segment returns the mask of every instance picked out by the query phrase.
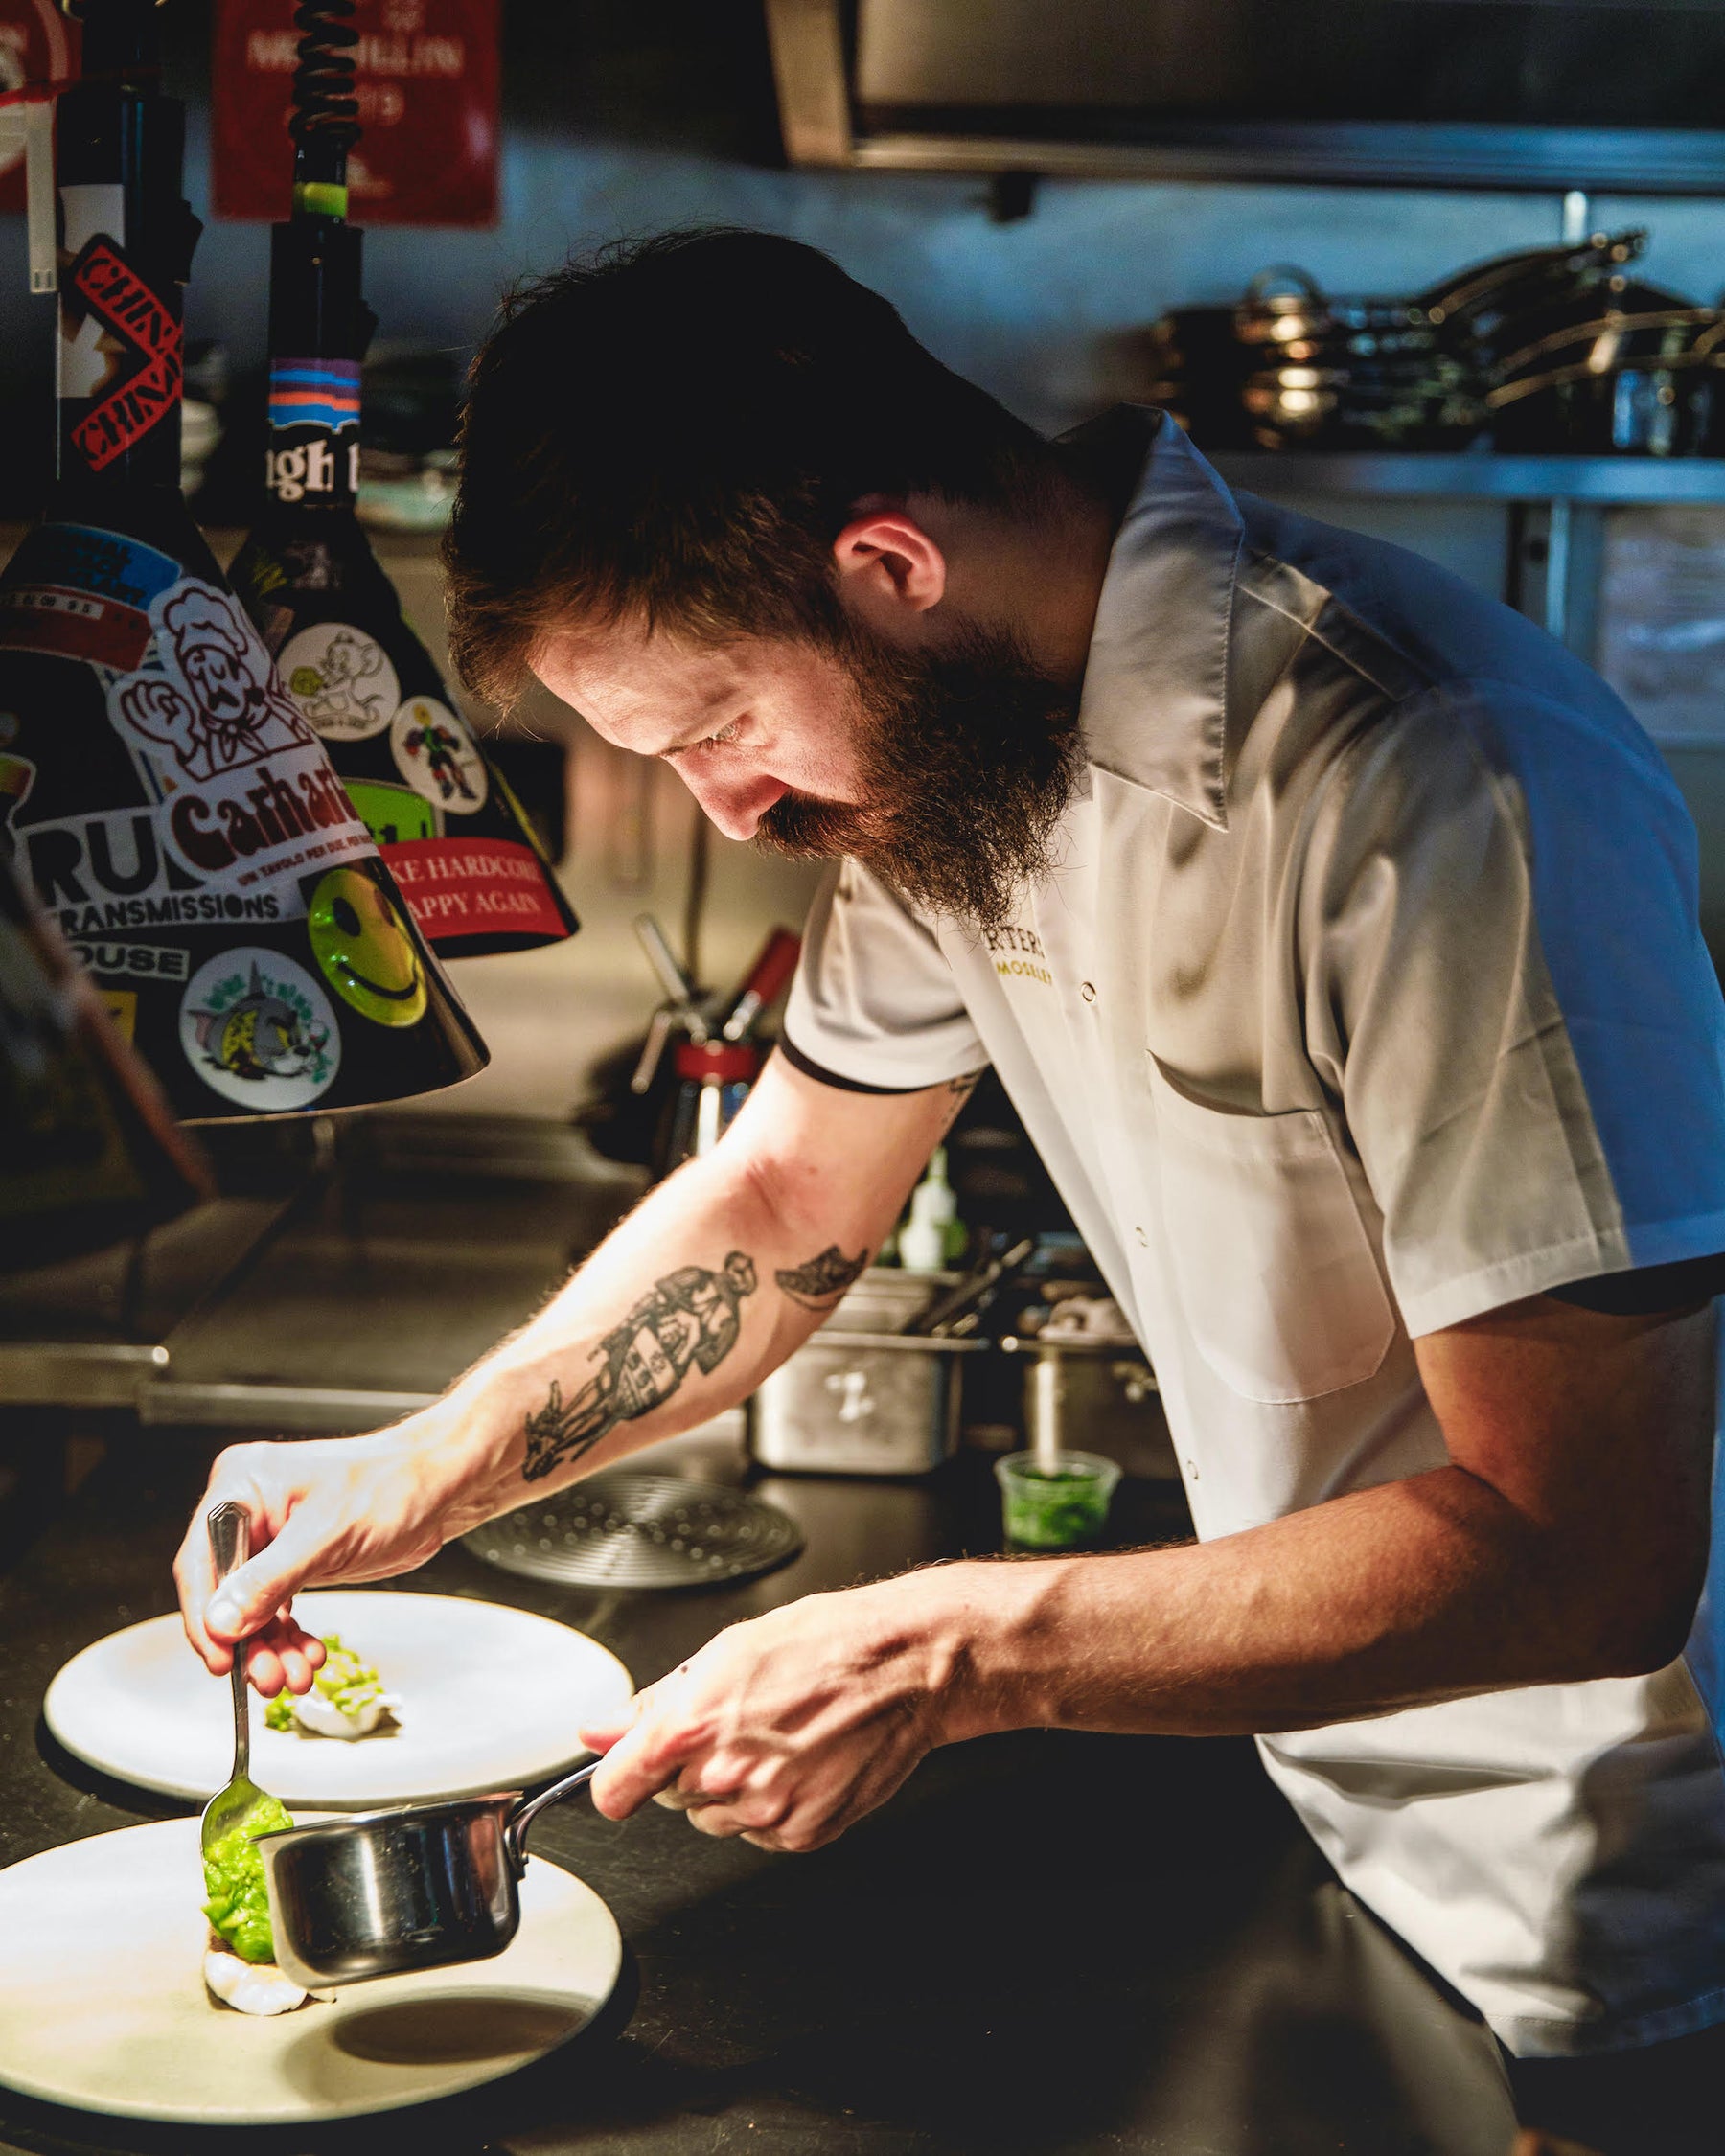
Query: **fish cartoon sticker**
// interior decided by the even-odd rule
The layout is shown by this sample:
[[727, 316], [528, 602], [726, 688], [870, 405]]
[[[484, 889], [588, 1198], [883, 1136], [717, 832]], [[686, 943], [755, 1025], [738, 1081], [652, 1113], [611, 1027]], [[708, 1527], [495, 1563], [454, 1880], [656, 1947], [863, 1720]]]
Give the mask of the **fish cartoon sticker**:
[[352, 741], [371, 738], [388, 726], [401, 700], [400, 682], [391, 661], [380, 644], [359, 629], [336, 621], [309, 626], [290, 638], [277, 655], [282, 679], [307, 720], [326, 740]]
[[295, 961], [262, 947], [239, 947], [207, 961], [191, 979], [180, 1005], [180, 1041], [189, 1064], [217, 1094], [259, 1113], [278, 1113], [310, 1107], [335, 1080], [340, 1059], [340, 1036], [334, 1015], [321, 986]]
[[405, 700], [395, 714], [391, 731], [391, 746], [398, 770], [418, 792], [451, 815], [472, 814], [484, 804], [489, 791], [488, 769], [463, 721], [440, 700], [418, 695]]

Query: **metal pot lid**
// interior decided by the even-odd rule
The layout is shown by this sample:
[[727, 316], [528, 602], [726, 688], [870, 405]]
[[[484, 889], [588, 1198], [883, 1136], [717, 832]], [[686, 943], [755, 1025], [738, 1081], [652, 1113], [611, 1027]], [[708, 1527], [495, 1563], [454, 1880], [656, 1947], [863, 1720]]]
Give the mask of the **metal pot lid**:
[[726, 1583], [776, 1568], [800, 1553], [804, 1539], [799, 1525], [779, 1508], [733, 1487], [677, 1477], [626, 1471], [600, 1475], [490, 1522], [461, 1539], [476, 1556], [505, 1571], [571, 1586], [647, 1590], [689, 1588]]

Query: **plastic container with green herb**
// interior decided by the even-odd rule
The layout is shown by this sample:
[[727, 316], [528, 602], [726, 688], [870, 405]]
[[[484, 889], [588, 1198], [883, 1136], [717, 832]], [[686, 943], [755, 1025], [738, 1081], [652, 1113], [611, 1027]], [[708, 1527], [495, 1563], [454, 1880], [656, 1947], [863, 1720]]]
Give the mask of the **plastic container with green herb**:
[[1102, 1534], [1121, 1471], [1115, 1461], [1093, 1454], [1062, 1451], [1046, 1461], [1027, 1451], [1011, 1455], [996, 1462], [996, 1475], [1001, 1488], [1003, 1531], [1010, 1546], [1026, 1549], [1072, 1548], [1094, 1543]]

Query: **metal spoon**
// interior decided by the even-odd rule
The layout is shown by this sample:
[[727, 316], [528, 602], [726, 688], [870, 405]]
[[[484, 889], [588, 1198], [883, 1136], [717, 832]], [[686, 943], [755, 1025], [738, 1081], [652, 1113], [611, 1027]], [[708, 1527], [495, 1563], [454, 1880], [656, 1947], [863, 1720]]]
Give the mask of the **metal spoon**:
[[[235, 1642], [231, 1679], [235, 1732], [233, 1769], [229, 1782], [208, 1801], [201, 1818], [200, 1847], [207, 1857], [218, 1843], [235, 1831], [266, 1796], [249, 1778], [250, 1710], [246, 1681], [247, 1640]], [[218, 1584], [245, 1561], [249, 1554], [249, 1516], [242, 1504], [229, 1501], [213, 1507], [206, 1521]]]

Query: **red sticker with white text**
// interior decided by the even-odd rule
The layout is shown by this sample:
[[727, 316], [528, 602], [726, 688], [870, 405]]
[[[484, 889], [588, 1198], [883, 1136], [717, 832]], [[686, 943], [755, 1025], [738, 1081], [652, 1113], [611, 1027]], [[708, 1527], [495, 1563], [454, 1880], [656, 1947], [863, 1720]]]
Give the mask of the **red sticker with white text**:
[[567, 930], [547, 888], [544, 867], [531, 848], [516, 841], [445, 837], [385, 845], [380, 849], [421, 930], [433, 939], [501, 932], [540, 934], [560, 940]]
[[93, 471], [100, 471], [142, 439], [179, 403], [182, 378], [182, 327], [174, 313], [105, 236], [98, 235], [82, 249], [70, 273], [69, 284], [110, 333], [131, 347], [139, 362], [72, 430], [72, 439]]

